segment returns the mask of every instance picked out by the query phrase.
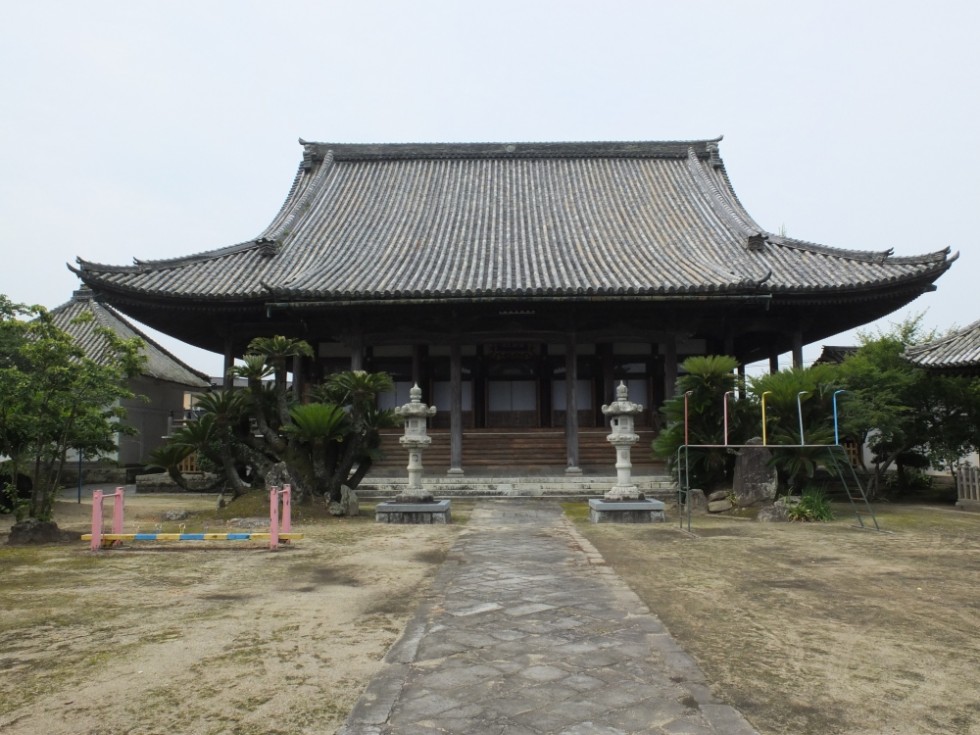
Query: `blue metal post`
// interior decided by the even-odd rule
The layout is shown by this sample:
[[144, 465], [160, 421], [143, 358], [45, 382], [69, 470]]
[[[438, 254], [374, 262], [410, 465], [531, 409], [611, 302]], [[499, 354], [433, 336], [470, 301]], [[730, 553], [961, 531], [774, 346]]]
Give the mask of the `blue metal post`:
[[840, 445], [837, 401], [838, 394], [848, 391], [843, 389], [839, 389], [833, 393], [833, 414], [834, 424], [835, 444], [839, 446]]

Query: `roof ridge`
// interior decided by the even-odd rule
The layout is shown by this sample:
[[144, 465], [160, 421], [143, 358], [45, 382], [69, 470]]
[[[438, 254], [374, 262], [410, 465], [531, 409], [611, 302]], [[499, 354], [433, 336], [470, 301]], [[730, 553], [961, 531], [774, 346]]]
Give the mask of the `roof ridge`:
[[709, 158], [717, 155], [717, 145], [723, 138], [719, 137], [711, 139], [672, 141], [494, 142], [474, 143], [337, 143], [300, 140], [305, 149], [304, 158], [319, 159], [332, 151], [337, 161], [378, 160], [408, 158], [487, 158], [630, 157], [685, 158], [692, 147], [696, 150], [698, 157]]
[[168, 259], [150, 260], [142, 260], [134, 258], [134, 265], [113, 266], [84, 260], [80, 257], [75, 258], [80, 267], [75, 268], [68, 264], [68, 269], [79, 275], [84, 271], [93, 270], [110, 273], [140, 273], [148, 271], [182, 266], [197, 262], [211, 260], [249, 250], [266, 247], [268, 242], [265, 238], [260, 237], [221, 248]]
[[949, 247], [921, 255], [913, 256], [895, 256], [892, 248], [882, 251], [867, 251], [838, 248], [790, 237], [769, 233], [766, 239], [773, 244], [799, 250], [808, 251], [865, 262], [902, 264], [919, 263], [935, 261], [951, 262], [959, 258], [959, 252], [955, 253], [948, 261], [946, 257], [951, 252]]
[[[261, 236], [276, 241], [294, 231], [296, 222], [302, 217], [307, 215], [310, 208], [313, 197], [319, 193], [323, 186], [334, 159], [333, 151], [328, 151], [314, 175], [311, 182], [295, 200], [290, 208], [290, 212], [283, 217], [277, 228], [272, 226], [281, 218], [277, 216]], [[304, 160], [300, 170], [308, 168], [304, 156]], [[289, 197], [293, 197], [293, 191]]]

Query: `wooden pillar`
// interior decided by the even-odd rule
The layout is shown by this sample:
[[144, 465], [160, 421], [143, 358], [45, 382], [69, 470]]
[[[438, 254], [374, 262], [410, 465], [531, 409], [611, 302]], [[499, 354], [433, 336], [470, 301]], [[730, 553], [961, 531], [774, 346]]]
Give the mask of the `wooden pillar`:
[[[411, 346], [411, 357], [412, 361], [411, 370], [411, 379], [413, 383], [423, 387], [424, 380], [422, 367], [424, 346], [419, 344], [415, 344]], [[424, 392], [423, 396], [431, 399], [431, 396]]]
[[294, 355], [292, 363], [292, 391], [294, 398], [297, 402], [301, 402], [302, 398], [303, 376], [303, 357], [300, 355]]
[[473, 422], [474, 428], [487, 428], [487, 394], [486, 377], [487, 373], [486, 366], [485, 350], [483, 345], [477, 345], [475, 363], [472, 380]]
[[358, 371], [364, 369], [364, 344], [363, 335], [359, 333], [352, 337], [351, 342], [351, 371]]
[[670, 335], [662, 345], [664, 349], [664, 401], [669, 400], [675, 396], [678, 373], [677, 352], [677, 343], [675, 335]]
[[770, 366], [770, 374], [776, 374], [779, 370], [779, 356], [773, 347], [769, 358]]
[[232, 388], [234, 384], [234, 380], [231, 372], [234, 366], [234, 360], [233, 343], [231, 337], [226, 337], [224, 341], [224, 354], [222, 384], [225, 389]]
[[795, 330], [792, 335], [792, 359], [794, 368], [803, 368], [803, 353], [802, 330]]
[[547, 343], [542, 343], [536, 366], [539, 390], [539, 398], [540, 414], [539, 425], [543, 428], [550, 428], [552, 424], [552, 380]]
[[451, 343], [450, 352], [450, 467], [447, 474], [454, 475], [462, 475], [462, 366], [461, 347], [457, 339]]
[[[602, 343], [597, 346], [597, 352], [599, 353], [600, 367], [599, 393], [595, 405], [599, 406], [615, 400], [614, 355], [614, 345], [610, 343]], [[604, 425], [605, 418], [600, 411], [595, 411], [596, 417], [595, 425], [600, 427]]]
[[566, 339], [566, 447], [567, 459], [566, 474], [581, 474], [582, 471], [579, 466], [578, 414], [577, 395], [577, 365], [576, 342], [574, 333], [569, 333]]

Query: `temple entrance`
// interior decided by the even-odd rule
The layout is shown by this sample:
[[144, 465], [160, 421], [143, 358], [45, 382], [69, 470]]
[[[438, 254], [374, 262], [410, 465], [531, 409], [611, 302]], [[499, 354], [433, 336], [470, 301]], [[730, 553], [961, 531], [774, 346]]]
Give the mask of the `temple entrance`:
[[[566, 378], [567, 363], [564, 345], [503, 342], [462, 347], [460, 392], [462, 425], [463, 429], [565, 429], [568, 397]], [[637, 427], [655, 427], [657, 405], [662, 398], [662, 368], [650, 344], [585, 344], [577, 346], [575, 396], [578, 426], [583, 429], [603, 428], [605, 423], [599, 407], [613, 400], [615, 387], [621, 380], [628, 386], [630, 399], [648, 409], [636, 417]], [[449, 429], [452, 386], [448, 348], [439, 346], [428, 347], [421, 355], [415, 354], [411, 345], [369, 348], [364, 361], [365, 370], [389, 372], [395, 383], [395, 390], [380, 397], [380, 408], [393, 408], [408, 402], [408, 391], [416, 381], [423, 390], [424, 400], [440, 409], [429, 425], [434, 429]], [[349, 354], [320, 361], [321, 374], [349, 368]]]

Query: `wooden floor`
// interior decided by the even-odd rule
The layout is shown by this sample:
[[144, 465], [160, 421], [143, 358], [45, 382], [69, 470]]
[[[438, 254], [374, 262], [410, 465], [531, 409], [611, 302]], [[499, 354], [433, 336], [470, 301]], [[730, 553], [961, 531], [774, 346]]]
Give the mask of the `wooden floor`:
[[[567, 465], [565, 431], [557, 429], [539, 429], [509, 430], [483, 429], [463, 431], [462, 462], [464, 471], [500, 474], [561, 474]], [[606, 440], [608, 429], [579, 429], [579, 466], [585, 471], [598, 471], [611, 474], [615, 472], [616, 449]], [[386, 457], [372, 467], [372, 474], [404, 473], [407, 462], [407, 451], [397, 442], [404, 432], [392, 431], [383, 433], [382, 448]], [[437, 474], [448, 470], [450, 463], [450, 436], [447, 430], [429, 430], [432, 444], [423, 452], [422, 459], [426, 472]], [[650, 447], [655, 432], [642, 430], [637, 432], [641, 439], [632, 447], [631, 460], [635, 468], [662, 468], [663, 462], [653, 458]]]

